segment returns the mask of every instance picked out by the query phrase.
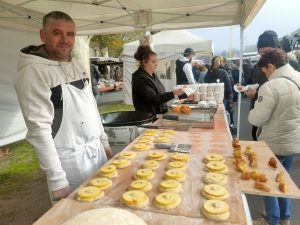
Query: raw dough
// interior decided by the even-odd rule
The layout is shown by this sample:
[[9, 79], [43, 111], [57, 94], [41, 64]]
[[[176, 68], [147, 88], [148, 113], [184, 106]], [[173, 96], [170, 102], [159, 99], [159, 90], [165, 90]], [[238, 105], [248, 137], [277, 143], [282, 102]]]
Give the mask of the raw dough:
[[[174, 193], [165, 192], [163, 193], [162, 193], [156, 196], [156, 198], [154, 200], [154, 204], [156, 208], [164, 210], [170, 210], [175, 208], [180, 204], [181, 200], [180, 196], [178, 194]], [[165, 195], [163, 196], [168, 196], [169, 194], [173, 194], [177, 196], [177, 200], [173, 203], [165, 205], [160, 204], [157, 202], [157, 198], [160, 196]]]
[[129, 160], [135, 157], [135, 152], [121, 152], [119, 156], [119, 159], [129, 159]]
[[[201, 211], [204, 216], [209, 219], [216, 221], [224, 221], [228, 219], [230, 215], [229, 212], [229, 207], [227, 203], [219, 200], [207, 200], [203, 205], [201, 208]], [[218, 213], [212, 214], [206, 211], [204, 207], [206, 206], [204, 205], [208, 203], [209, 202], [214, 202], [219, 203], [223, 205], [227, 205], [227, 210], [224, 211], [226, 212], [222, 212], [223, 208], [219, 207], [220, 209], [220, 213]], [[215, 209], [218, 210], [218, 209], [219, 208]]]
[[154, 170], [159, 168], [159, 165], [157, 161], [155, 160], [149, 160], [145, 162], [142, 164], [142, 167], [145, 169], [150, 169]]
[[167, 166], [167, 170], [175, 169], [179, 169], [180, 170], [185, 171], [186, 169], [187, 168], [185, 163], [184, 162], [176, 161], [172, 161], [174, 162], [169, 162]]
[[216, 184], [223, 185], [227, 184], [228, 178], [226, 175], [219, 173], [209, 172], [211, 173], [207, 173], [203, 178], [203, 181], [207, 184]]
[[[77, 194], [77, 199], [78, 201], [87, 202], [92, 202], [97, 200], [101, 198], [106, 194], [98, 188], [93, 186], [87, 186], [89, 187], [85, 187], [79, 190]], [[87, 195], [84, 197], [80, 195], [82, 195]]]
[[169, 182], [173, 182], [176, 186], [177, 185], [176, 187], [172, 187], [168, 188], [162, 187], [162, 184], [160, 184], [159, 189], [160, 192], [170, 192], [177, 193], [177, 194], [181, 192], [182, 188], [182, 184], [175, 180], [165, 180], [167, 181], [163, 181], [160, 183], [171, 181]]
[[212, 162], [217, 162], [224, 163], [225, 161], [224, 157], [218, 154], [208, 154], [208, 156], [207, 154], [203, 160], [205, 163]]
[[[128, 188], [129, 191], [134, 190], [139, 190], [144, 192], [148, 192], [152, 189], [152, 185], [149, 181], [145, 180], [142, 181], [147, 181], [147, 183], [146, 187], [145, 187], [141, 189], [137, 189], [133, 188], [130, 184]], [[136, 180], [132, 182], [138, 181], [140, 180]]]
[[99, 209], [89, 210], [84, 212], [77, 215], [64, 223], [62, 224], [65, 225], [95, 225], [99, 224], [116, 225], [147, 225], [142, 219], [132, 213], [129, 212], [125, 210], [114, 208], [101, 208], [103, 209]]
[[[120, 199], [120, 202], [126, 205], [131, 208], [136, 209], [138, 209], [146, 207], [149, 203], [149, 199], [145, 194], [145, 193], [141, 191], [137, 191], [136, 190], [132, 191], [129, 191], [124, 193]], [[130, 192], [134, 192], [139, 193], [140, 197], [142, 195], [143, 200], [141, 202], [135, 203], [130, 203], [126, 202], [123, 198], [123, 195]], [[135, 196], [133, 197], [131, 198], [133, 199], [137, 197]]]
[[[143, 179], [147, 180], [151, 180], [155, 177], [155, 173], [150, 169], [141, 169], [139, 170], [134, 174], [133, 178], [136, 180]], [[143, 176], [138, 176], [137, 174], [141, 174]]]
[[112, 185], [112, 181], [110, 179], [106, 178], [94, 178], [96, 179], [92, 179], [90, 182], [90, 185], [93, 186], [94, 186], [100, 189], [101, 190], [102, 190], [106, 189]]
[[115, 160], [112, 162], [116, 167], [117, 168], [125, 168], [129, 166], [130, 164], [131, 166], [131, 161], [126, 159], [117, 159], [119, 160]]
[[107, 174], [104, 174], [100, 172], [99, 175], [100, 177], [104, 177], [112, 179], [113, 178], [118, 177], [117, 169], [115, 172]]

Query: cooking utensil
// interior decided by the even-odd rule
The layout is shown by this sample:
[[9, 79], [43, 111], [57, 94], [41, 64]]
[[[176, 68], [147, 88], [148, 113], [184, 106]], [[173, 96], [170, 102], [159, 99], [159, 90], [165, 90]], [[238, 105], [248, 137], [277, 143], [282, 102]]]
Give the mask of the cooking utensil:
[[162, 149], [169, 149], [169, 151], [174, 152], [190, 153], [191, 149], [191, 144], [184, 144], [172, 143], [171, 145], [163, 144], [155, 144], [154, 147]]
[[195, 122], [204, 121], [204, 118], [202, 117], [194, 117], [188, 116], [184, 117], [172, 115], [156, 115], [163, 119], [170, 120], [178, 121], [191, 122]]
[[185, 125], [170, 127], [168, 127], [160, 125], [156, 126], [152, 125], [137, 125], [137, 127], [139, 127], [151, 129], [168, 129], [176, 131], [187, 131], [191, 129], [192, 125]]

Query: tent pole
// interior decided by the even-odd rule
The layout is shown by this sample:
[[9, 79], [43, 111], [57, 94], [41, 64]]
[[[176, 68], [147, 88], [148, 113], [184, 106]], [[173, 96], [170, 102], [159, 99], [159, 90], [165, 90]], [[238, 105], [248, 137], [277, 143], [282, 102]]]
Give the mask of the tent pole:
[[[243, 27], [244, 20], [243, 16], [242, 16], [240, 28], [240, 56], [239, 65], [239, 83], [242, 83], [242, 72], [243, 54], [244, 36], [244, 25]], [[239, 91], [238, 96], [238, 107], [237, 130], [237, 138], [239, 138], [240, 130], [240, 116], [241, 98], [241, 94]]]

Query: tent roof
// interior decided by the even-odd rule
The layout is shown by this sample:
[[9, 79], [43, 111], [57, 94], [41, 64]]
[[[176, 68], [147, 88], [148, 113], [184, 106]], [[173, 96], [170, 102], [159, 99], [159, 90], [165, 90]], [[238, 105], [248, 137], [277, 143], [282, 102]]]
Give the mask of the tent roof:
[[8, 29], [12, 29], [29, 32], [38, 32], [42, 25], [42, 17], [46, 14], [51, 11], [59, 10], [68, 13], [75, 21], [79, 35], [86, 35], [140, 31], [165, 30], [188, 28], [213, 27], [239, 24], [247, 28], [266, 0], [191, 0], [187, 1], [181, 0], [102, 0], [0, 0], [0, 27]]
[[[178, 53], [183, 53], [185, 48], [190, 47], [197, 53], [195, 54], [203, 56], [207, 55], [211, 56], [213, 53], [213, 45], [211, 40], [200, 37], [189, 32], [185, 30], [165, 30], [167, 31], [162, 31], [151, 36], [153, 37], [154, 51], [157, 53], [163, 52], [163, 53], [167, 52]], [[128, 55], [133, 56], [136, 51], [139, 45], [139, 41], [135, 41], [124, 45], [124, 55]]]

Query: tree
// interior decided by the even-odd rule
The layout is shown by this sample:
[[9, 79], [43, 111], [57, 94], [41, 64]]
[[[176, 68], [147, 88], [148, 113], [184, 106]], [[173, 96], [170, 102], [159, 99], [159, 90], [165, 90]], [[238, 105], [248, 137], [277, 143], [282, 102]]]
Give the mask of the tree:
[[143, 35], [143, 32], [134, 32], [130, 33], [114, 34], [96, 35], [91, 38], [90, 45], [90, 47], [95, 48], [101, 52], [101, 51], [104, 47], [108, 49], [109, 56], [114, 57], [120, 57], [122, 52], [123, 52], [123, 45], [125, 44], [139, 39], [140, 36]]

